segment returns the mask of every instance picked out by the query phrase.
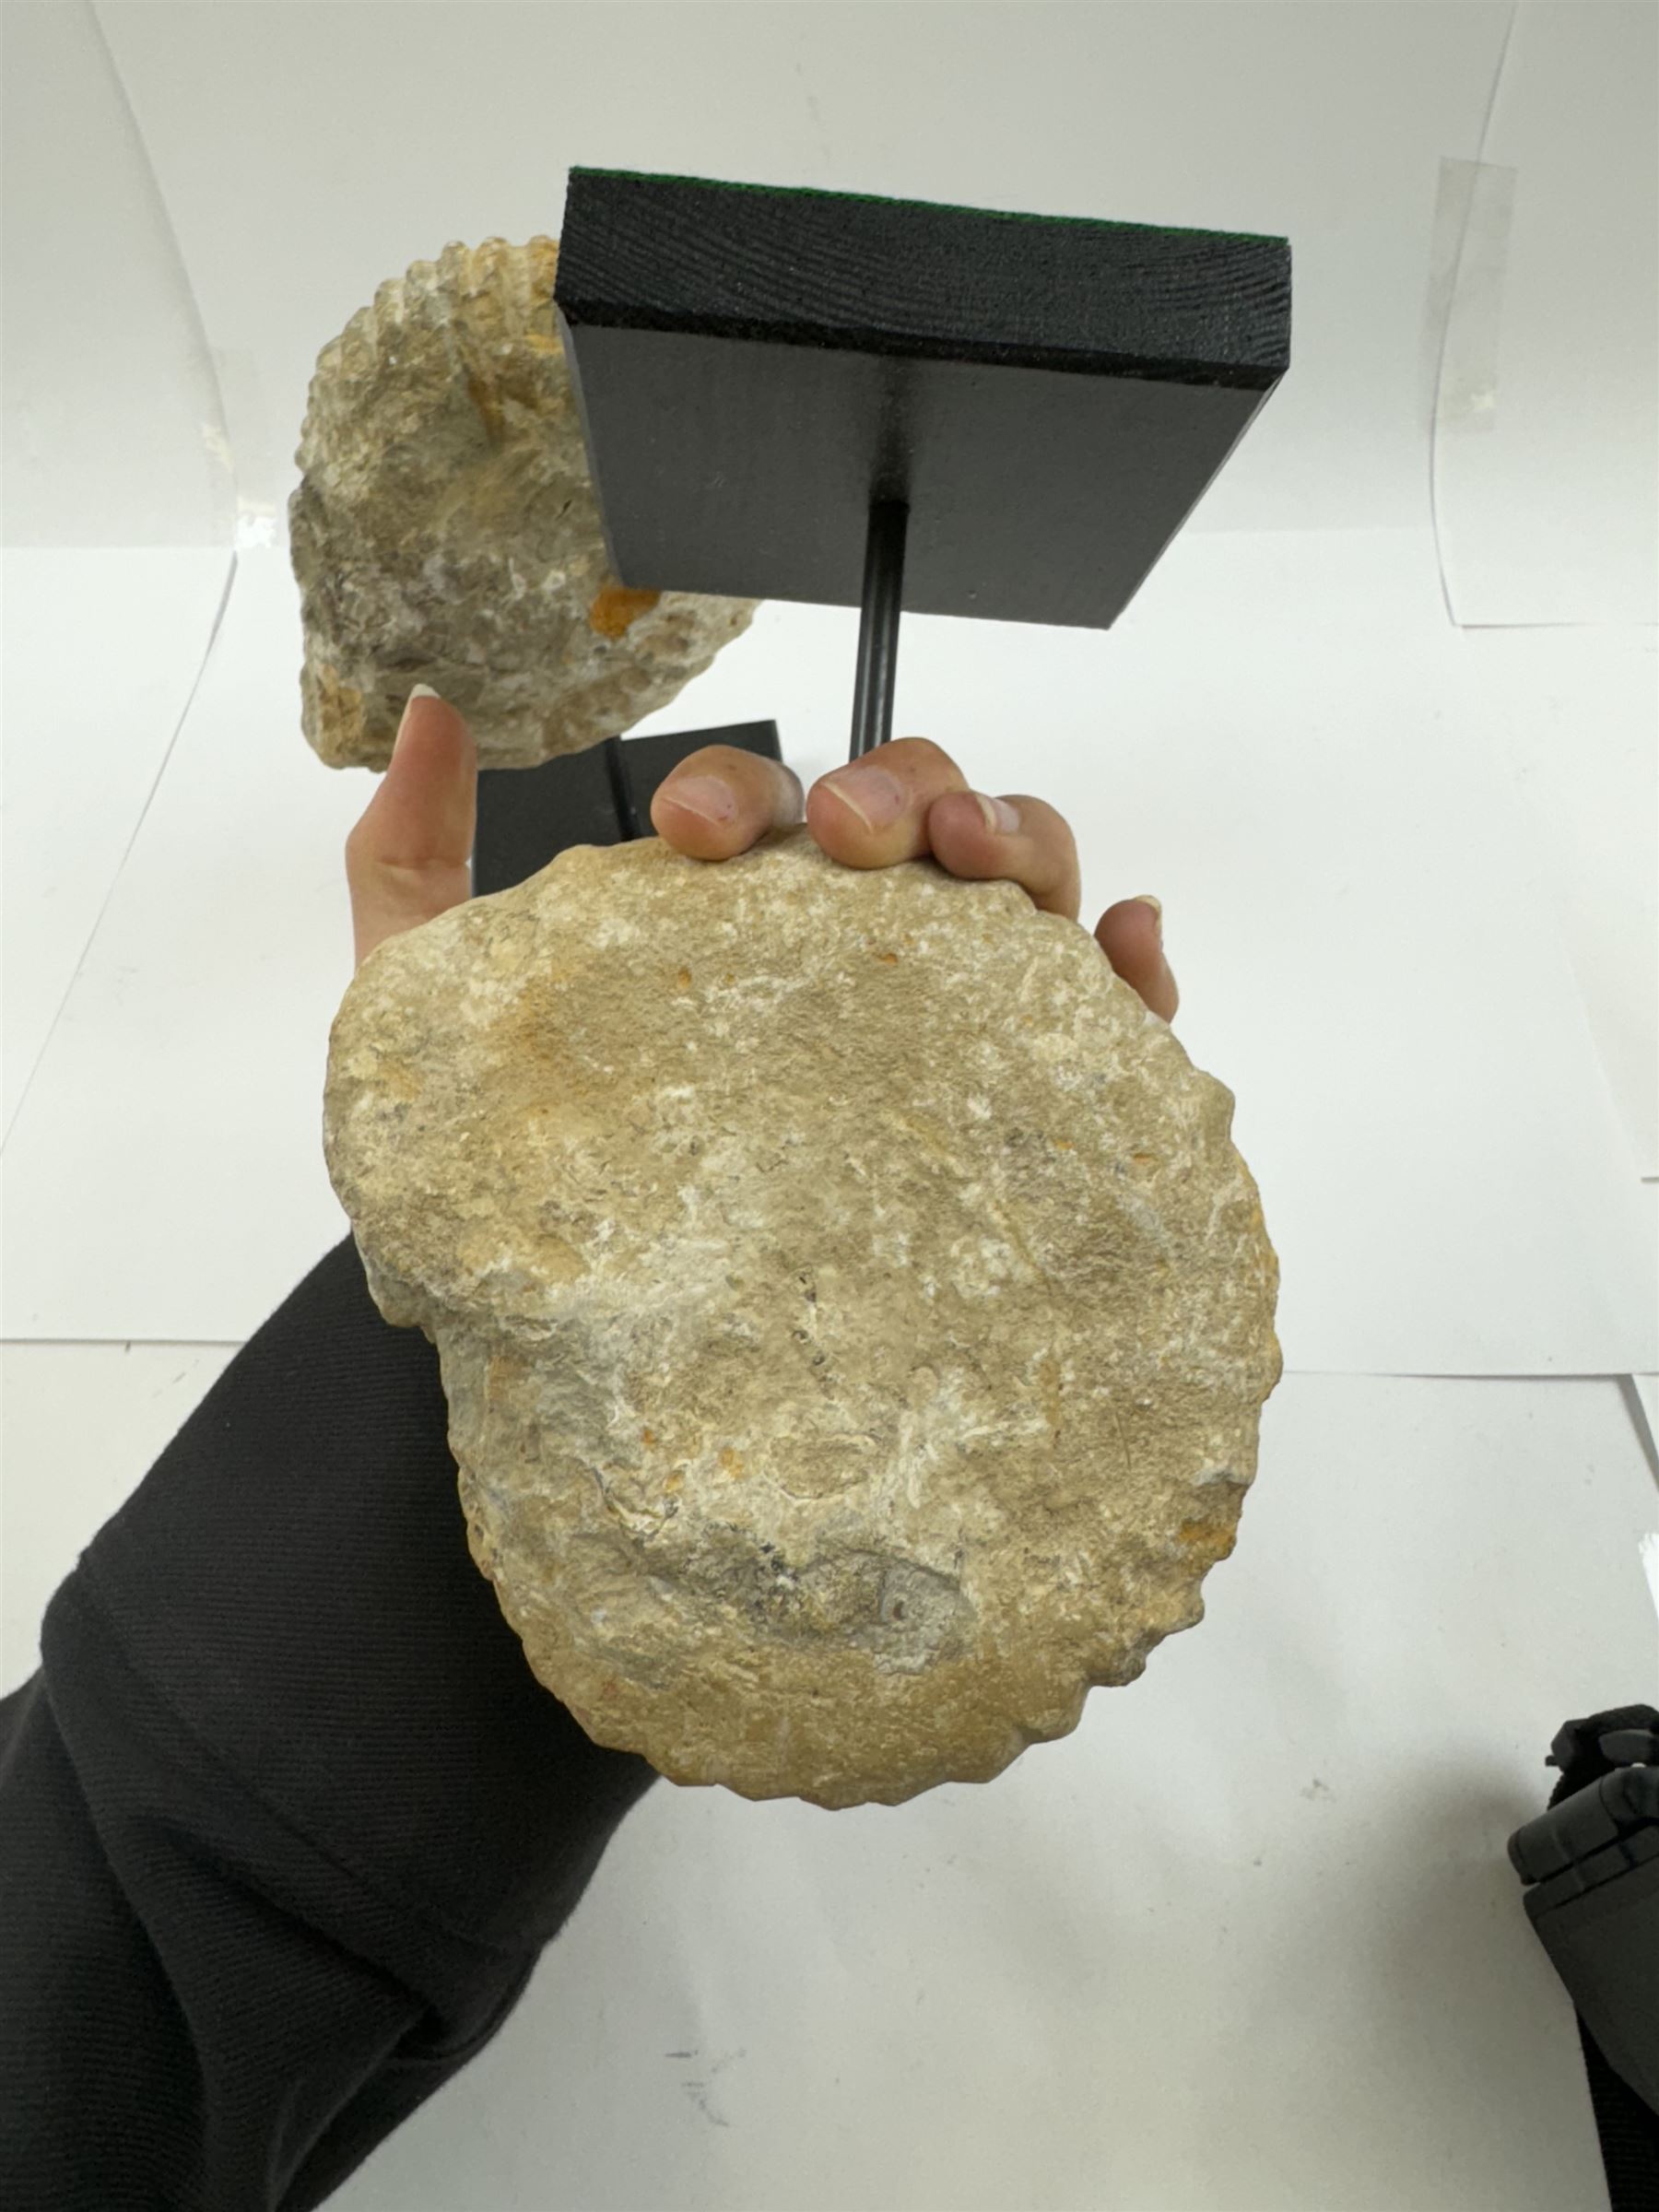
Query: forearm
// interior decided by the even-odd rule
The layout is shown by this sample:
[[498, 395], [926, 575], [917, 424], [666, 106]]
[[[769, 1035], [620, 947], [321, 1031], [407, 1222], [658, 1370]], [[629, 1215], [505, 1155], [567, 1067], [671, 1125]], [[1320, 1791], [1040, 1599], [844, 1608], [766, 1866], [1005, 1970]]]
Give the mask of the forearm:
[[[598, 1748], [535, 1678], [467, 1551], [435, 1352], [424, 1336], [381, 1320], [349, 1237], [325, 1256], [230, 1364], [53, 1602], [43, 1641], [42, 1690], [13, 1706], [13, 1750], [0, 1768], [0, 1843], [8, 2083], [63, 2107], [10, 2128], [0, 2159], [14, 2161], [60, 2130], [97, 2135], [82, 2057], [99, 2040], [84, 1993], [101, 1973], [123, 2050], [152, 2051], [161, 2104], [181, 2070], [198, 2090], [164, 2145], [137, 2146], [133, 2201], [229, 2202], [254, 2204], [240, 2165], [212, 2176], [203, 2159], [272, 2155], [282, 2188], [270, 2204], [301, 2205], [308, 2161], [347, 2155], [332, 2184], [492, 2029], [581, 1894], [617, 1824], [653, 1778], [643, 1761]], [[0, 2197], [31, 2198], [0, 2161]], [[180, 2194], [189, 2166], [202, 2194]]]

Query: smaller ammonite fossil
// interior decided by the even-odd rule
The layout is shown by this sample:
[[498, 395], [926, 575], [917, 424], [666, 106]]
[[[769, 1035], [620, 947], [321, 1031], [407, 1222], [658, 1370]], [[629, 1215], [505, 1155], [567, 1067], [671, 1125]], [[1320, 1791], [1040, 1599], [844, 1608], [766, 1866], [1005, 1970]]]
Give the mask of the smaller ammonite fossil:
[[455, 243], [385, 284], [318, 358], [296, 460], [304, 475], [289, 503], [291, 559], [302, 595], [302, 724], [307, 740], [329, 765], [386, 768], [403, 708], [412, 686], [425, 682], [468, 717], [481, 768], [530, 767], [622, 732], [675, 698], [751, 619], [758, 601], [624, 590], [609, 569], [573, 391], [553, 308], [558, 242], [541, 236], [520, 247], [494, 238], [473, 249]]

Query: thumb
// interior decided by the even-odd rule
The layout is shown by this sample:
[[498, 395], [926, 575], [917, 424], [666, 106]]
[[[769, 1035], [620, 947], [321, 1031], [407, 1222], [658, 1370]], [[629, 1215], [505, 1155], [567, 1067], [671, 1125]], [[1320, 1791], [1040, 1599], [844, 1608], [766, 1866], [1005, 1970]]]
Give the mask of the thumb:
[[385, 939], [429, 921], [471, 896], [470, 862], [477, 825], [477, 747], [465, 718], [428, 687], [418, 686], [410, 693], [388, 769], [345, 844], [357, 967]]

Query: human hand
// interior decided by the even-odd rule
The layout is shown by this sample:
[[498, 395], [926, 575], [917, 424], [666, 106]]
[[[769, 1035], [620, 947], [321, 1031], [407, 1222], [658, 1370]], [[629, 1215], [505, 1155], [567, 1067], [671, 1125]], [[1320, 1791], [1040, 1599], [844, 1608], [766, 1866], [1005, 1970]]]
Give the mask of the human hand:
[[[1077, 922], [1082, 891], [1075, 837], [1064, 816], [1042, 799], [1018, 794], [994, 804], [1017, 810], [1018, 821], [1010, 829], [992, 828], [983, 809], [994, 803], [974, 793], [949, 755], [930, 738], [902, 737], [819, 779], [804, 799], [800, 779], [782, 764], [739, 748], [714, 744], [688, 758], [663, 781], [651, 802], [652, 827], [677, 850], [699, 859], [723, 860], [748, 849], [770, 829], [805, 820], [822, 850], [846, 865], [869, 870], [929, 854], [955, 877], [979, 880], [1007, 879], [1024, 888], [1039, 909]], [[1164, 1021], [1172, 1019], [1180, 994], [1162, 950], [1160, 908], [1141, 897], [1109, 906], [1091, 933], [1113, 969]]]
[[[1041, 799], [1014, 794], [1019, 825], [1006, 833], [988, 828], [979, 799], [949, 756], [930, 739], [905, 736], [822, 778], [805, 794], [799, 778], [781, 763], [727, 745], [705, 747], [674, 770], [653, 794], [650, 818], [658, 836], [688, 857], [720, 862], [748, 849], [769, 830], [805, 821], [824, 851], [848, 866], [874, 869], [929, 854], [955, 877], [1018, 882], [1040, 910], [1078, 921], [1081, 889], [1075, 838], [1064, 816]], [[392, 762], [345, 847], [358, 966], [384, 939], [435, 917], [470, 896], [469, 866], [477, 819], [477, 748], [463, 716], [434, 694], [411, 695]], [[1172, 1020], [1180, 995], [1162, 949], [1159, 916], [1154, 905], [1139, 896], [1109, 906], [1091, 933], [1114, 971], [1162, 1020]], [[856, 779], [891, 777], [897, 806], [884, 821]]]

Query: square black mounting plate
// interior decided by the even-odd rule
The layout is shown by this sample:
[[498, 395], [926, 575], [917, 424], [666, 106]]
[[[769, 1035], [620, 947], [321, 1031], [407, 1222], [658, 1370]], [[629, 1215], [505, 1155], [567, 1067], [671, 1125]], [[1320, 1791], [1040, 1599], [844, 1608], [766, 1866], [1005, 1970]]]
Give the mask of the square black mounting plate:
[[613, 565], [627, 587], [854, 606], [860, 602], [871, 506], [879, 498], [909, 505], [900, 604], [903, 611], [1104, 629], [1127, 604], [1289, 363], [1290, 251], [1284, 239], [982, 210], [853, 194], [572, 167], [560, 236], [554, 297]]

